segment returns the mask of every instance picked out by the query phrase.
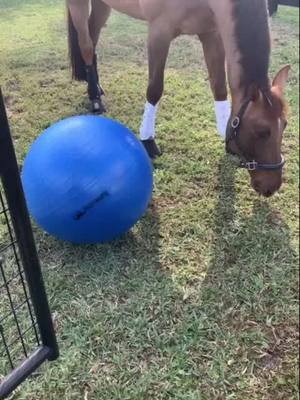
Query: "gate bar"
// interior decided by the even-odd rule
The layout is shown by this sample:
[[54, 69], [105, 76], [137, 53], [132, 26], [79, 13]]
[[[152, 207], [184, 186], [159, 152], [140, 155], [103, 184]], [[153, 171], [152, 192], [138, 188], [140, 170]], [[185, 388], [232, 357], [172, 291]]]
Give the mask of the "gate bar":
[[0, 389], [0, 399], [4, 399], [14, 390], [41, 365], [44, 361], [48, 360], [53, 352], [53, 350], [46, 346], [41, 346], [34, 351], [27, 359], [16, 368], [1, 382]]

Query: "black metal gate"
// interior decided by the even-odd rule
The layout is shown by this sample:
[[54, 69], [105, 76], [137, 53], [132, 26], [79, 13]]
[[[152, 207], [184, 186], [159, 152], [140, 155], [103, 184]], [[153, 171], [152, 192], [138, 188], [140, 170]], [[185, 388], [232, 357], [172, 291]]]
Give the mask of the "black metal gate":
[[46, 360], [55, 360], [58, 356], [58, 349], [42, 276], [22, 187], [16, 158], [11, 137], [2, 94], [0, 88], [0, 399], [4, 399], [22, 382]]
[[279, 5], [283, 5], [295, 7], [299, 7], [299, 0], [277, 0], [277, 2]]

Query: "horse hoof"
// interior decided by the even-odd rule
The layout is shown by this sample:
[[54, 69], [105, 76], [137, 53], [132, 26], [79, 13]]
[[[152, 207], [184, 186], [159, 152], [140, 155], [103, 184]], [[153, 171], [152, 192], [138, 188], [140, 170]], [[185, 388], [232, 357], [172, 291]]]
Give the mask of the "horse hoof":
[[152, 160], [162, 155], [161, 151], [157, 145], [154, 139], [146, 139], [148, 140], [143, 140], [141, 141], [149, 156]]
[[96, 114], [102, 114], [106, 112], [106, 110], [100, 99], [98, 100], [99, 99], [92, 101], [92, 112]]

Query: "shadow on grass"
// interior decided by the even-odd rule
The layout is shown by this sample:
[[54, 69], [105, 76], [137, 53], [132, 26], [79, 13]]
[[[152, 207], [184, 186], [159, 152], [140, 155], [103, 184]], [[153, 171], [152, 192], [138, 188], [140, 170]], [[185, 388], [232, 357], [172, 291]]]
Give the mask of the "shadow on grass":
[[[215, 221], [214, 225], [215, 237], [215, 243], [213, 251], [213, 256], [206, 280], [206, 285], [218, 281], [218, 286], [223, 285], [224, 293], [232, 286], [232, 294], [238, 294], [240, 289], [246, 289], [250, 300], [257, 301], [251, 295], [252, 286], [254, 277], [261, 275], [261, 279], [272, 280], [279, 274], [288, 283], [295, 272], [294, 266], [298, 256], [291, 247], [289, 227], [285, 223], [279, 210], [274, 210], [268, 201], [258, 198], [254, 203], [252, 210], [240, 210], [236, 202], [235, 168], [230, 164], [230, 160], [225, 156], [219, 167], [219, 196], [215, 211]], [[237, 298], [235, 299], [238, 305], [242, 299]], [[283, 282], [271, 282], [280, 286]], [[255, 289], [264, 290], [258, 287]]]
[[[267, 384], [274, 387], [274, 395], [284, 394], [293, 393], [294, 376], [288, 376], [293, 369], [294, 358], [293, 353], [297, 348], [297, 254], [291, 247], [289, 227], [285, 223], [280, 212], [273, 209], [269, 202], [258, 198], [251, 211], [240, 210], [236, 195], [236, 171], [225, 155], [219, 167], [219, 196], [215, 211], [215, 242], [211, 262], [205, 279], [201, 287], [201, 308], [209, 320], [209, 325], [215, 327], [210, 339], [215, 346], [211, 346], [207, 354], [217, 374], [218, 388], [225, 394], [239, 393], [239, 387], [243, 387], [243, 381], [249, 381], [255, 376], [258, 384], [256, 390], [260, 390]], [[285, 375], [286, 384], [276, 388], [277, 377]], [[284, 365], [286, 370], [281, 370]], [[262, 383], [260, 388], [260, 378]]]

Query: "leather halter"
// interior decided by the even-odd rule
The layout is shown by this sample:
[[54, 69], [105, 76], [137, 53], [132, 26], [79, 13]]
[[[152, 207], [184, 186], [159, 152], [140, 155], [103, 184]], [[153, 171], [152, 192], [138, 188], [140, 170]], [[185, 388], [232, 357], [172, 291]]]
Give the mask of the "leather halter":
[[231, 119], [228, 125], [228, 130], [227, 134], [226, 143], [227, 144], [232, 141], [234, 141], [239, 151], [238, 155], [241, 160], [239, 166], [241, 168], [246, 169], [249, 171], [273, 171], [282, 170], [286, 162], [282, 154], [280, 163], [261, 163], [254, 160], [250, 160], [246, 156], [239, 143], [240, 132], [240, 128], [242, 124], [242, 120], [245, 113], [252, 99], [247, 99], [242, 105], [237, 115]]

